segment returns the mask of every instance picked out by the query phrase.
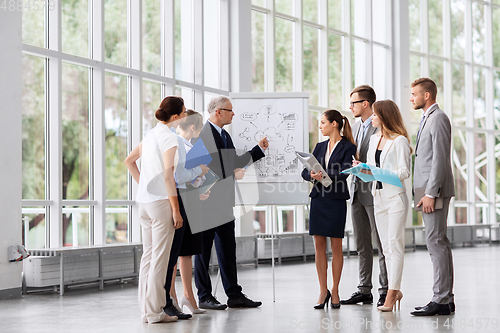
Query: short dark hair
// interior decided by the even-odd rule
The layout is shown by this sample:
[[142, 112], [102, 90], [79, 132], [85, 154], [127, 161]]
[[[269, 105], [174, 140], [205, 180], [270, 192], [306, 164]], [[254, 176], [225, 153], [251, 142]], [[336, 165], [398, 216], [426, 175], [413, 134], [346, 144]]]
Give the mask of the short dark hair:
[[173, 115], [180, 115], [183, 111], [184, 101], [181, 97], [175, 96], [166, 96], [162, 101], [158, 109], [155, 114], [155, 117], [160, 121], [168, 122]]
[[367, 85], [362, 85], [353, 89], [350, 95], [351, 97], [354, 93], [358, 93], [359, 97], [364, 100], [368, 101], [369, 105], [372, 106], [372, 105], [376, 100], [376, 94], [374, 90], [371, 86]]
[[428, 92], [431, 94], [431, 98], [436, 101], [437, 93], [437, 86], [433, 80], [429, 78], [419, 78], [412, 82], [411, 86], [412, 88], [416, 86], [421, 86], [424, 92]]

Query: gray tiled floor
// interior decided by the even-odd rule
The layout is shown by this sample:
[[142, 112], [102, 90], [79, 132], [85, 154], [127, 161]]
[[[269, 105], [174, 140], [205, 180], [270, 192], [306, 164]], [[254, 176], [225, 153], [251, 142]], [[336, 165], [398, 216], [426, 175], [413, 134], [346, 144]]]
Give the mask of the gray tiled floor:
[[[0, 301], [0, 333], [75, 332], [232, 332], [306, 332], [333, 331], [338, 327], [343, 332], [496, 332], [500, 331], [500, 288], [498, 284], [500, 276], [500, 246], [482, 247], [453, 249], [456, 277], [455, 290], [457, 310], [456, 315], [427, 318], [412, 317], [409, 313], [414, 306], [426, 304], [431, 299], [432, 272], [428, 252], [421, 250], [406, 253], [402, 290], [404, 294], [401, 311], [394, 313], [379, 313], [373, 305], [357, 305], [343, 306], [339, 309], [317, 310], [312, 309], [317, 297], [318, 287], [314, 262], [288, 262], [276, 267], [276, 302], [273, 304], [272, 272], [270, 264], [260, 265], [258, 269], [251, 267], [239, 267], [239, 278], [244, 291], [250, 298], [263, 300], [263, 306], [257, 309], [231, 309], [224, 311], [213, 311], [200, 315], [196, 315], [190, 320], [174, 323], [150, 325], [141, 323], [137, 302], [137, 287], [131, 284], [117, 285], [106, 285], [104, 291], [100, 292], [94, 287], [71, 289], [62, 297], [50, 292], [33, 293], [20, 299]], [[346, 298], [356, 289], [358, 258], [345, 259], [341, 287], [341, 298]], [[217, 297], [222, 301], [227, 300], [219, 284]], [[178, 280], [178, 290], [182, 291], [182, 286]], [[378, 298], [376, 291], [373, 297]]]

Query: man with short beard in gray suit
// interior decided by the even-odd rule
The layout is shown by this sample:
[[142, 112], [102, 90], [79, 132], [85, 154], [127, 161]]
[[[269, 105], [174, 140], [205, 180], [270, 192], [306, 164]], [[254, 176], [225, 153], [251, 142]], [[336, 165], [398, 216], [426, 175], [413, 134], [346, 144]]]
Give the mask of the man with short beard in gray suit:
[[[378, 232], [375, 223], [373, 200], [371, 189], [372, 182], [365, 183], [353, 175], [350, 192], [351, 214], [359, 261], [359, 283], [356, 290], [349, 299], [341, 301], [341, 304], [355, 304], [359, 303], [368, 304], [372, 304], [373, 300], [372, 289], [373, 251], [372, 238], [378, 250], [379, 258], [379, 299], [376, 306], [381, 306], [384, 304], [388, 287], [388, 280], [385, 260]], [[350, 107], [355, 118], [362, 118], [352, 126], [352, 132], [357, 146], [358, 160], [362, 162], [366, 163], [367, 159], [367, 153], [371, 136], [379, 130], [371, 125], [372, 105], [376, 100], [376, 94], [372, 87], [365, 85], [355, 87], [351, 93], [350, 98], [351, 98]]]
[[[416, 307], [412, 315], [419, 316], [447, 315], [455, 311], [453, 288], [453, 262], [450, 242], [447, 237], [447, 219], [450, 200], [455, 195], [454, 180], [452, 172], [450, 155], [451, 145], [451, 125], [448, 116], [441, 110], [436, 102], [437, 88], [436, 84], [429, 78], [420, 78], [411, 83], [412, 91], [411, 101], [415, 110], [422, 109], [424, 113], [419, 128], [415, 150], [414, 181], [413, 189], [425, 188], [425, 194], [416, 206], [422, 208], [422, 213], [426, 234], [426, 244], [432, 261], [434, 275], [433, 296], [431, 302], [422, 307]], [[435, 209], [436, 198], [443, 198], [443, 208]]]

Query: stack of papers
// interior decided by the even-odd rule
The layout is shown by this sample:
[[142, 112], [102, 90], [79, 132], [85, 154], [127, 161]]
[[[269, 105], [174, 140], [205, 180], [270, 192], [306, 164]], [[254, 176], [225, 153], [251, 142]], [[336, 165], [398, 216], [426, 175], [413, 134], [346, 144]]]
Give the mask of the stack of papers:
[[[402, 187], [402, 183], [396, 173], [386, 169], [382, 169], [375, 166], [369, 165], [365, 163], [362, 163], [354, 167], [341, 172], [347, 174], [352, 174], [358, 177], [364, 182], [374, 181], [378, 181], [392, 185]], [[367, 174], [366, 172], [370, 173], [372, 174]]]
[[322, 172], [322, 179], [318, 181], [323, 184], [326, 188], [332, 184], [332, 180], [331, 179], [321, 165], [314, 156], [314, 155], [307, 153], [294, 151], [300, 161], [302, 162], [305, 168], [309, 171], [313, 171], [316, 173], [320, 171]]

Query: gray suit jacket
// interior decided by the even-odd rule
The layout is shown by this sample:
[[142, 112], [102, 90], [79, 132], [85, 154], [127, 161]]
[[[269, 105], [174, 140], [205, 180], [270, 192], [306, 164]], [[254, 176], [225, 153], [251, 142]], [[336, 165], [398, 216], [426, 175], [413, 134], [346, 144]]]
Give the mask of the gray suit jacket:
[[451, 125], [448, 117], [437, 104], [429, 110], [423, 122], [416, 142], [414, 172], [414, 182], [413, 189], [417, 188], [426, 187], [425, 193], [437, 197], [455, 197], [454, 179], [451, 166], [451, 158], [450, 154], [451, 146]]
[[[369, 205], [373, 205], [373, 197], [371, 191], [372, 182], [365, 183], [358, 178], [353, 176], [350, 188], [351, 197], [350, 200], [351, 205], [356, 191], [357, 191], [358, 196], [361, 203], [365, 206]], [[378, 133], [378, 128], [374, 127], [370, 124], [366, 132], [360, 147], [358, 147], [358, 157], [361, 162], [366, 163], [367, 159], [367, 154], [369, 146], [370, 139], [372, 135]], [[352, 131], [355, 141], [361, 128], [362, 121], [357, 121], [352, 127]]]

